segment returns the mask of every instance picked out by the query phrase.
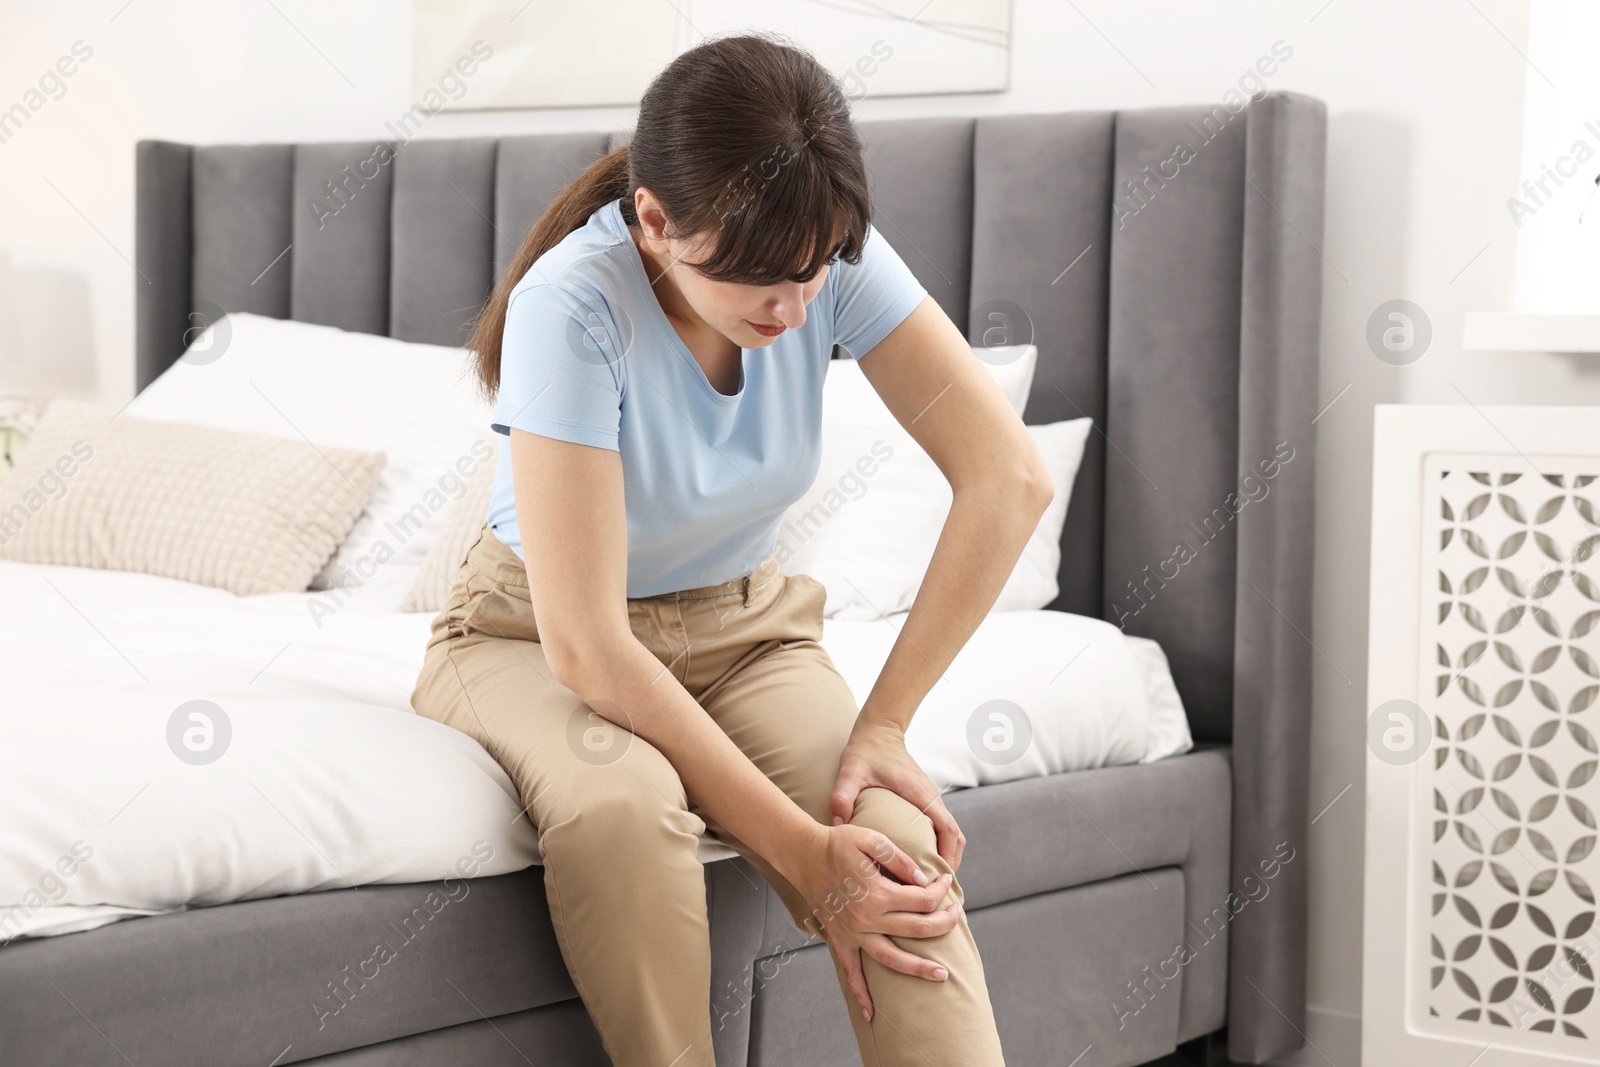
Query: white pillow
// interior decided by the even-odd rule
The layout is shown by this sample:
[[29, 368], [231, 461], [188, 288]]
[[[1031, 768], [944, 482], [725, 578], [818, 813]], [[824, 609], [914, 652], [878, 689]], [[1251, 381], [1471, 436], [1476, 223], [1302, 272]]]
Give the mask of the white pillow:
[[[1125, 635], [1110, 622], [1058, 611], [992, 612], [983, 620], [915, 712], [906, 740], [908, 751], [942, 791], [1096, 767], [1137, 763], [1146, 757], [1149, 744], [1149, 682]], [[870, 692], [906, 617], [902, 614], [871, 622], [836, 618], [825, 621], [822, 644], [860, 703]]]
[[359, 595], [368, 608], [398, 609], [445, 520], [451, 502], [464, 494], [468, 479], [496, 443], [489, 427], [489, 406], [479, 395], [465, 349], [407, 342], [325, 326], [232, 312], [196, 336], [186, 356], [173, 364], [125, 409], [130, 416], [159, 421], [186, 421], [386, 454], [388, 459], [367, 509], [311, 586], [316, 589], [340, 588], [323, 607], [335, 610]]
[[[896, 421], [854, 360], [833, 360], [824, 389], [822, 456], [816, 482], [785, 514], [776, 549], [784, 573], [808, 573], [824, 583], [827, 593], [824, 616], [865, 620], [909, 609], [920, 585], [953, 498], [947, 481], [929, 456]], [[1058, 596], [1059, 542], [1070, 496], [1092, 421], [1086, 418], [1028, 428], [1050, 466], [1055, 495], [991, 610], [1001, 611], [1043, 608]], [[1037, 350], [1028, 345], [1029, 354], [1009, 364], [986, 363], [1019, 414], [1025, 406]]]
[[1149, 739], [1146, 752], [1140, 762], [1149, 762], [1169, 756], [1189, 752], [1194, 746], [1186, 713], [1171, 673], [1169, 663], [1159, 643], [1152, 639], [1125, 634], [1130, 650], [1141, 663], [1146, 680], [1149, 705]]

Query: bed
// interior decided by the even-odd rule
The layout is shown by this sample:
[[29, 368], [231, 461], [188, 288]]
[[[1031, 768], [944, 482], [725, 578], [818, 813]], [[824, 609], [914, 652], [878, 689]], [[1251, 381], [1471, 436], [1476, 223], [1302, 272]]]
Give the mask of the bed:
[[[863, 122], [880, 230], [969, 338], [1003, 324], [1040, 348], [1025, 422], [1095, 419], [1066, 513], [1054, 610], [1109, 622], [1164, 649], [1196, 746], [1182, 756], [955, 789], [946, 799], [970, 840], [961, 873], [1009, 1063], [1138, 1064], [1185, 1047], [1212, 1062], [1260, 1063], [1303, 1042], [1311, 565], [1325, 109], [1315, 99], [1272, 92], [1236, 115], [1223, 106]], [[528, 832], [490, 766], [461, 751], [455, 778], [426, 781], [384, 833], [413, 840], [434, 877], [347, 884], [144, 916], [39, 915], [58, 925], [0, 947], [0, 1062], [21, 1064], [344, 1065], [606, 1063], [554, 943]], [[623, 133], [420, 140], [399, 146], [326, 228], [303, 205], [325, 194], [323, 181], [373, 154], [373, 143], [198, 146], [147, 140], [138, 146], [138, 383], [142, 390], [182, 355], [193, 312], [223, 309], [441, 345], [461, 344], [465, 320], [558, 187]], [[708, 847], [705, 859], [715, 959], [710, 1010], [723, 1067], [856, 1062], [825, 947], [804, 938], [747, 863]], [[425, 630], [425, 616], [377, 619], [351, 609], [323, 634], [320, 655], [274, 668], [326, 697], [325, 720], [359, 731], [377, 675], [392, 691], [404, 669], [386, 650]], [[228, 615], [148, 576], [128, 576], [118, 647], [211, 628], [247, 650], [223, 687], [279, 645], [293, 601]], [[431, 817], [445, 795], [512, 814], [487, 856]], [[68, 647], [7, 696], [73, 713], [46, 669], [78, 670]], [[75, 600], [74, 576], [0, 568], [0, 588], [52, 577]], [[1292, 455], [1265, 487], [1252, 471], [1287, 442]], [[69, 688], [132, 686], [91, 672]], [[269, 783], [258, 789], [267, 809], [291, 803]], [[376, 941], [396, 949], [372, 970]], [[277, 812], [291, 827], [313, 810]]]

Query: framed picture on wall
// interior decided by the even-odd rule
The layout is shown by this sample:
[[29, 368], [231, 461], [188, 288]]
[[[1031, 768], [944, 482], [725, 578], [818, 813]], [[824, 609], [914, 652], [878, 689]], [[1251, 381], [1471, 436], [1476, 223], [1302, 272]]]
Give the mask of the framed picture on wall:
[[[1011, 0], [618, 0], [587, 0], [581, 5], [532, 0], [413, 0], [414, 96], [432, 111], [627, 105], [636, 104], [651, 79], [674, 56], [706, 37], [753, 31], [776, 32], [808, 50], [839, 77], [852, 100], [871, 95], [893, 96], [1005, 90], [1009, 79]], [[470, 77], [455, 75], [465, 64], [473, 68]]]

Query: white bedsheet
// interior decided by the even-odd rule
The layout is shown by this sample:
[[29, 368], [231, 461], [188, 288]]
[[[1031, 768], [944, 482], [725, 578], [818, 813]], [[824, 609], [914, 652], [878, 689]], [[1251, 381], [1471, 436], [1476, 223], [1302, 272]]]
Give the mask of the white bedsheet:
[[[431, 616], [336, 604], [329, 593], [247, 597], [153, 576], [0, 562], [0, 934], [0, 938], [67, 933], [127, 917], [269, 896], [374, 883], [406, 883], [511, 872], [538, 862], [537, 842], [511, 782], [490, 756], [466, 736], [410, 712], [409, 703]], [[942, 789], [1141, 759], [1148, 731], [1142, 693], [1130, 691], [1122, 635], [1106, 622], [1042, 611], [992, 614], [921, 708], [907, 745]], [[860, 701], [866, 697], [904, 616], [873, 622], [827, 621], [824, 643]], [[180, 705], [199, 699], [222, 709], [232, 733], [222, 757], [201, 765], [180, 760], [169, 741], [169, 722]], [[974, 734], [972, 713], [996, 700], [1021, 709], [1032, 740], [1015, 760], [1005, 749], [1007, 724], [986, 713]], [[701, 859], [732, 854], [705, 838]]]
[[[472, 739], [410, 712], [408, 704], [430, 618], [364, 610], [356, 603], [314, 618], [309, 605], [335, 603], [327, 595], [288, 594], [241, 598], [220, 590], [139, 574], [0, 563], [0, 813], [0, 937], [88, 928], [126, 915], [366, 883], [439, 880], [462, 860], [480, 876], [522, 869], [538, 857], [534, 835], [506, 774]], [[233, 733], [221, 758], [204, 766], [185, 763], [169, 747], [168, 722], [180, 704], [204, 699], [223, 709]]]

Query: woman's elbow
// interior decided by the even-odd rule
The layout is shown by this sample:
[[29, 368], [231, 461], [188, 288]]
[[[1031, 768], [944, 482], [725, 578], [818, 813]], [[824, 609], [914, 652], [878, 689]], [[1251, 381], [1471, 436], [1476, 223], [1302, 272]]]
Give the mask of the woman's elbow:
[[1032, 521], [1036, 522], [1054, 498], [1055, 488], [1050, 469], [1038, 447], [1030, 437], [1007, 458], [1000, 456], [991, 457], [988, 466], [972, 469], [970, 480], [951, 478], [952, 488], [959, 497], [969, 485], [975, 493], [986, 501], [983, 506], [992, 508], [998, 506], [1018, 513], [1031, 512]]
[[561, 632], [560, 638], [541, 635], [541, 649], [552, 676], [560, 684], [582, 696], [590, 691], [591, 680], [597, 672], [595, 662], [598, 652], [595, 643], [579, 635], [570, 627], [552, 626], [549, 630]]
[[555, 681], [581, 695], [585, 688], [585, 677], [586, 673], [583, 653], [571, 642], [563, 638], [559, 641], [541, 640], [541, 647], [545, 660]]
[[1042, 515], [1054, 499], [1055, 491], [1054, 480], [1050, 468], [1037, 444], [1030, 435], [1024, 458], [1020, 466], [1021, 470], [1017, 477], [1018, 482], [1017, 499], [1024, 501], [1035, 511], [1035, 519]]
[[1033, 503], [1034, 509], [1041, 517], [1054, 500], [1055, 490], [1053, 479], [1046, 473], [1042, 479], [1035, 479], [1030, 481], [1029, 498]]

